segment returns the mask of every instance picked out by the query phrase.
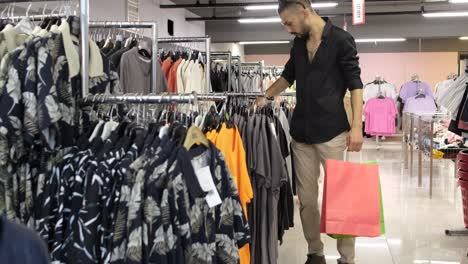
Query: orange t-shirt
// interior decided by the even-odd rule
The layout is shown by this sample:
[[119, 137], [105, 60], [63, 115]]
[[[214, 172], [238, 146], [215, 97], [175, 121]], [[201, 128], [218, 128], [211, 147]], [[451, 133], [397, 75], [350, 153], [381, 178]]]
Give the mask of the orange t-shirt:
[[173, 63], [169, 71], [167, 80], [168, 84], [168, 92], [174, 93], [178, 93], [177, 84], [177, 70], [183, 59], [181, 58], [178, 59], [178, 60]]
[[162, 64], [162, 69], [163, 73], [166, 78], [166, 80], [168, 79], [169, 75], [169, 71], [171, 67], [172, 63], [172, 59], [170, 56], [164, 60]]
[[[245, 216], [247, 217], [247, 205], [253, 197], [253, 191], [246, 163], [246, 156], [242, 140], [237, 128], [228, 129], [224, 122], [219, 132], [215, 130], [207, 133], [206, 137], [215, 144], [215, 145], [221, 152], [224, 156], [229, 169], [236, 183], [238, 190], [241, 204], [243, 208]], [[247, 244], [239, 250], [241, 264], [250, 264], [250, 248], [249, 244]]]

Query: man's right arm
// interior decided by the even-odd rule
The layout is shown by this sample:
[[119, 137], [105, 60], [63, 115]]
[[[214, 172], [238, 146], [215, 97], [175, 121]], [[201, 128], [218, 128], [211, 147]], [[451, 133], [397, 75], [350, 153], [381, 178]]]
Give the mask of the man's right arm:
[[281, 77], [273, 83], [266, 91], [265, 93], [265, 97], [268, 98], [276, 96], [280, 94], [290, 86], [289, 82], [283, 77]]

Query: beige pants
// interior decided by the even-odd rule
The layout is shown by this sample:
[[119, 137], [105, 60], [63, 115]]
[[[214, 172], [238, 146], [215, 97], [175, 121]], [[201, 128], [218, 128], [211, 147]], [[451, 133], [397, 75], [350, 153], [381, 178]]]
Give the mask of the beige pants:
[[[297, 180], [297, 188], [300, 204], [300, 213], [304, 235], [308, 243], [308, 253], [313, 254], [324, 255], [320, 232], [320, 209], [318, 205], [320, 165], [324, 166], [324, 161], [327, 159], [343, 160], [346, 147], [346, 141], [347, 133], [342, 134], [327, 142], [319, 144], [304, 144], [293, 141], [292, 144], [294, 163]], [[339, 239], [337, 242], [337, 248], [341, 256], [340, 262], [354, 264], [355, 248], [355, 239]]]

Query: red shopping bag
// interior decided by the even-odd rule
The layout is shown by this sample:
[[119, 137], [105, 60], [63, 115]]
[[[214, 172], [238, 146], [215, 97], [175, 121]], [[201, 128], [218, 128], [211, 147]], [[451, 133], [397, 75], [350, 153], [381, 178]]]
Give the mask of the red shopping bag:
[[334, 160], [326, 160], [321, 222], [321, 233], [368, 237], [376, 237], [381, 235], [380, 210], [380, 192], [378, 166]]

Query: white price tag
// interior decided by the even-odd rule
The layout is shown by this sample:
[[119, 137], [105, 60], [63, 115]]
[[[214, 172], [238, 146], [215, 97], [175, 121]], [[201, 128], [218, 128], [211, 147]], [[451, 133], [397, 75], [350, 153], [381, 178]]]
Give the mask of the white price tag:
[[365, 24], [365, 0], [354, 0], [352, 1], [353, 11], [353, 25], [356, 25]]
[[213, 180], [209, 166], [208, 166], [197, 169], [195, 172], [196, 175], [199, 183], [201, 187], [204, 192], [208, 192], [205, 198], [210, 208], [214, 207], [222, 203], [222, 201]]

